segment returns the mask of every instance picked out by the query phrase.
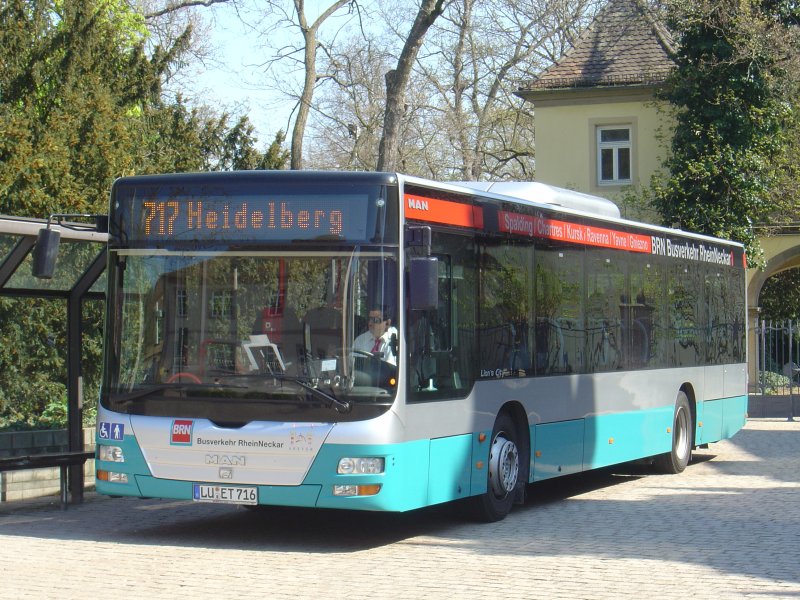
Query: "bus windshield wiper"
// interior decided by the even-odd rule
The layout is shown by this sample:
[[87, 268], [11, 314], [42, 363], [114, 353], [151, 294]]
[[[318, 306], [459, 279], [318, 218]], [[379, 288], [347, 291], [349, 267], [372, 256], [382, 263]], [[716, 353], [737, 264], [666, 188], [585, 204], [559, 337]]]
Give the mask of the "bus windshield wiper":
[[191, 389], [234, 389], [247, 388], [242, 385], [216, 383], [188, 384], [161, 384], [145, 389], [140, 389], [124, 394], [119, 394], [119, 401], [126, 403], [137, 401], [160, 392], [169, 391], [178, 391], [183, 393]]
[[280, 381], [288, 381], [296, 383], [316, 397], [325, 401], [329, 407], [333, 408], [340, 413], [346, 413], [350, 411], [352, 407], [350, 402], [340, 400], [333, 395], [323, 391], [317, 387], [312, 385], [311, 381], [304, 378], [277, 373], [273, 373], [268, 376]]

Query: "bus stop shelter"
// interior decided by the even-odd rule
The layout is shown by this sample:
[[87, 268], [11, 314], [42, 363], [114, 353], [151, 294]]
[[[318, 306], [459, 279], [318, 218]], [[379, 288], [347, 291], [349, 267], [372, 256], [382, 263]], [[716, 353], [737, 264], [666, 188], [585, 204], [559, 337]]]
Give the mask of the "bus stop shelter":
[[[82, 329], [82, 310], [84, 300], [102, 300], [105, 296], [105, 278], [107, 233], [99, 232], [95, 224], [59, 220], [53, 223], [47, 220], [0, 216], [0, 296], [24, 298], [39, 298], [60, 299], [66, 301], [67, 427], [67, 449], [53, 453], [32, 453], [21, 456], [0, 456], [0, 471], [30, 469], [44, 467], [61, 467], [61, 501], [65, 507], [70, 494], [73, 504], [83, 501], [84, 482], [83, 465], [90, 454], [84, 451], [82, 430], [83, 382], [81, 371]], [[60, 233], [56, 270], [52, 278], [42, 279], [32, 276], [33, 252], [40, 229], [49, 228]]]

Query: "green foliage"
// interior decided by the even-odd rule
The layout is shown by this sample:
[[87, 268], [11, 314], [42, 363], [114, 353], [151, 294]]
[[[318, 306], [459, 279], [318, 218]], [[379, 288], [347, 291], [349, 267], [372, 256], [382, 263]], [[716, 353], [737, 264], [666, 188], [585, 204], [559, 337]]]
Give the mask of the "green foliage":
[[48, 404], [66, 399], [65, 355], [66, 335], [65, 329], [66, 313], [63, 302], [37, 299], [13, 299], [0, 297], [0, 389], [0, 418], [7, 424], [27, 424], [31, 427]]
[[128, 29], [123, 36], [116, 18], [122, 14], [116, 3], [99, 1], [29, 2], [10, 0], [0, 11], [2, 54], [9, 55], [8, 47], [16, 50], [11, 67], [0, 74], [0, 213], [40, 217], [55, 211], [86, 212], [103, 210], [107, 202], [107, 191], [114, 178], [130, 164], [131, 147], [130, 124], [122, 117], [133, 104], [145, 101], [148, 95], [158, 92], [159, 71], [144, 55], [142, 43]]
[[782, 374], [771, 371], [760, 371], [758, 381], [764, 385], [764, 394], [774, 394], [782, 392], [789, 387], [790, 383], [789, 377]]
[[666, 161], [669, 178], [654, 185], [654, 204], [667, 224], [679, 223], [685, 229], [741, 241], [747, 246], [749, 264], [760, 263], [760, 251], [751, 226], [754, 221], [763, 221], [772, 209], [772, 190], [778, 179], [780, 162], [786, 143], [786, 125], [792, 118], [791, 104], [787, 102], [783, 56], [776, 42], [779, 30], [766, 2], [763, 6], [739, 0], [678, 0], [671, 5], [669, 23], [679, 40], [675, 69], [659, 96], [674, 107], [676, 122], [670, 157]]
[[207, 109], [188, 106], [182, 97], [178, 95], [172, 103], [155, 102], [146, 108], [143, 115], [144, 126], [139, 133], [139, 164], [137, 172], [146, 173], [265, 169], [283, 169], [288, 162], [289, 152], [281, 147], [286, 136], [280, 130], [264, 153], [258, 150], [253, 127], [245, 115], [241, 117], [231, 126], [231, 116], [226, 113], [218, 116]]
[[[208, 109], [188, 108], [180, 98], [169, 104], [161, 99], [161, 80], [191, 44], [191, 29], [187, 29], [170, 48], [157, 47], [149, 58], [144, 51], [143, 15], [132, 11], [123, 0], [36, 0], [9, 0], [0, 5], [0, 143], [0, 213], [39, 217], [55, 212], [105, 212], [112, 180], [122, 175], [159, 172], [265, 168], [282, 168], [287, 160], [278, 147], [260, 153], [250, 120], [243, 116], [232, 124], [230, 115], [214, 116]], [[280, 132], [275, 139], [279, 147], [284, 137]]]
[[769, 278], [764, 285], [759, 297], [759, 304], [762, 310], [760, 317], [768, 321], [800, 320], [800, 269], [791, 269], [777, 274]]
[[[55, 212], [106, 213], [110, 187], [116, 177], [142, 173], [285, 167], [289, 154], [283, 147], [284, 135], [281, 131], [264, 151], [259, 150], [252, 126], [246, 116], [217, 115], [206, 107], [189, 107], [180, 97], [168, 102], [162, 95], [161, 80], [180, 66], [181, 58], [191, 45], [192, 29], [182, 32], [171, 46], [144, 51], [149, 36], [142, 13], [126, 0], [3, 0], [0, 4], [0, 214], [43, 217]], [[66, 312], [63, 300], [0, 298], [0, 428], [32, 428], [61, 425], [66, 409]], [[84, 340], [82, 364], [85, 421], [93, 418], [100, 386], [103, 306], [97, 301], [84, 305]], [[11, 248], [0, 240], [0, 253]]]

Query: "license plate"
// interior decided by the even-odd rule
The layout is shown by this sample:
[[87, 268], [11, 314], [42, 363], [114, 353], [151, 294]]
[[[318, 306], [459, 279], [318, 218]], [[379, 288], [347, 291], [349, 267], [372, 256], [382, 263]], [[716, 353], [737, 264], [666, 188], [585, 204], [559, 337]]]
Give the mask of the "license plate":
[[193, 500], [198, 502], [254, 505], [258, 504], [258, 489], [253, 487], [212, 485], [200, 484], [194, 484], [193, 489]]

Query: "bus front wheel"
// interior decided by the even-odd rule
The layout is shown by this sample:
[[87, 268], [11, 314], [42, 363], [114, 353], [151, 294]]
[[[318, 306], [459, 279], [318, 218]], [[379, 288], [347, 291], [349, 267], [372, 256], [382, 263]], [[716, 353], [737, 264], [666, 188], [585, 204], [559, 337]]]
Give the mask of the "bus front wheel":
[[672, 443], [670, 452], [655, 457], [655, 466], [660, 472], [670, 474], [677, 474], [684, 471], [691, 459], [693, 435], [693, 420], [690, 406], [687, 395], [682, 390], [678, 395], [675, 406], [672, 430]]
[[521, 462], [519, 437], [516, 425], [508, 413], [501, 413], [497, 418], [493, 428], [489, 453], [487, 481], [487, 490], [484, 494], [473, 498], [475, 516], [481, 520], [488, 522], [494, 522], [502, 519], [510, 512], [516, 496], [516, 488], [520, 484]]

